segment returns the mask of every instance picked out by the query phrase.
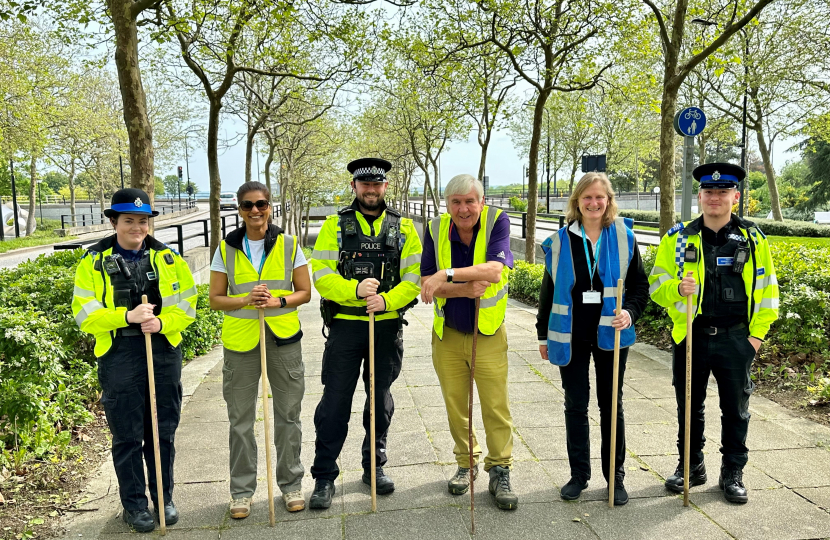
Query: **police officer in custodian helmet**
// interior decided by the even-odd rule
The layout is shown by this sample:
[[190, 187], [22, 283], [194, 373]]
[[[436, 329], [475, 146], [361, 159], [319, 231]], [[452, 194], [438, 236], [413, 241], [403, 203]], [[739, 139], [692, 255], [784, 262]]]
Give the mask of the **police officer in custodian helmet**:
[[[149, 511], [145, 491], [147, 483], [152, 497], [157, 494], [146, 354], [144, 333], [151, 334], [157, 401], [159, 441], [164, 501], [153, 501], [157, 517], [162, 504], [167, 526], [178, 522], [178, 512], [172, 499], [173, 489], [174, 439], [180, 416], [182, 398], [181, 373], [182, 365], [181, 332], [195, 320], [197, 295], [193, 277], [187, 264], [178, 253], [148, 234], [150, 219], [159, 213], [152, 210], [148, 195], [140, 189], [129, 188], [117, 191], [112, 198], [111, 207], [104, 212], [115, 230], [114, 234], [103, 239], [89, 248], [77, 267], [72, 308], [75, 319], [81, 330], [94, 335], [99, 379], [103, 392], [101, 399], [112, 436], [112, 453], [123, 509], [123, 519], [137, 532], [151, 532], [156, 525]], [[142, 295], [147, 295], [148, 303], [142, 303]], [[144, 473], [145, 461], [147, 468], [147, 482]]]

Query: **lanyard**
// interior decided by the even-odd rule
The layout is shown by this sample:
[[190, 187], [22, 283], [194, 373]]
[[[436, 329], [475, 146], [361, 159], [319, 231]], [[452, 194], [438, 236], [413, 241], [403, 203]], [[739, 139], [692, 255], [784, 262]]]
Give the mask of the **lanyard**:
[[599, 254], [599, 250], [601, 242], [601, 234], [598, 240], [594, 252], [594, 262], [593, 267], [590, 262], [590, 257], [587, 245], [587, 236], [584, 229], [584, 226], [580, 225], [582, 234], [582, 239], [586, 257], [586, 262], [589, 268], [591, 288], [590, 290], [593, 291], [593, 279], [598, 263]]
[[[246, 234], [244, 237], [247, 258], [250, 260], [252, 265], [254, 264], [252, 258], [251, 250], [247, 236]], [[265, 257], [265, 253], [263, 249], [263, 253], [260, 262], [259, 270], [258, 271], [258, 275], [261, 276], [262, 270], [264, 265]]]

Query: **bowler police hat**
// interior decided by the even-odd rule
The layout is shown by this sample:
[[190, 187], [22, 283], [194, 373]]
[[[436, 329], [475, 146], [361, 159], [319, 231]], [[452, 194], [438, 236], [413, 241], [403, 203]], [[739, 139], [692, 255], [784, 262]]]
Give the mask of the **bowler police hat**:
[[120, 214], [132, 214], [145, 215], [155, 217], [160, 213], [152, 210], [149, 197], [143, 190], [135, 188], [126, 188], [117, 191], [113, 194], [110, 208], [103, 211], [106, 217], [116, 217]]
[[742, 180], [746, 177], [746, 171], [741, 167], [733, 164], [725, 163], [708, 163], [696, 167], [693, 171], [693, 175], [700, 183], [700, 188], [705, 189], [718, 188], [722, 189], [737, 188]]
[[380, 158], [360, 158], [350, 162], [347, 166], [347, 170], [353, 174], [353, 181], [387, 182], [386, 173], [392, 168], [392, 164], [387, 160]]

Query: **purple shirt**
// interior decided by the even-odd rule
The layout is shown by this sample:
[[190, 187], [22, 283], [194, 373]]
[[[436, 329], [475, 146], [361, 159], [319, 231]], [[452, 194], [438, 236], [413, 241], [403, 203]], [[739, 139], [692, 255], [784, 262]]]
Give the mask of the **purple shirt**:
[[[496, 219], [486, 251], [486, 262], [498, 261], [513, 269], [514, 260], [510, 247], [510, 223], [508, 215], [503, 212]], [[475, 300], [468, 298], [448, 298], [444, 308], [446, 325], [460, 332], [473, 334], [473, 329], [475, 310]], [[461, 268], [473, 266], [474, 248], [477, 235], [482, 227], [480, 218], [474, 228], [473, 237], [469, 247], [462, 241], [454, 224], [450, 225], [451, 259], [453, 268]], [[425, 277], [438, 272], [433, 241], [431, 235], [430, 227], [426, 225], [421, 262], [421, 274]], [[494, 207], [490, 211], [497, 211]]]

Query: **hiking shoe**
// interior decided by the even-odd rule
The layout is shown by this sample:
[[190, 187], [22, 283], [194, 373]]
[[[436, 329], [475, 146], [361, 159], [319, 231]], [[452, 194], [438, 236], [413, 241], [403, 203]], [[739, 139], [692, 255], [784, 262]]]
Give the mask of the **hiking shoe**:
[[629, 497], [627, 492], [624, 486], [624, 477], [620, 475], [615, 476], [614, 489], [614, 496], [613, 498], [615, 506], [621, 506], [625, 505], [629, 501]]
[[[674, 474], [667, 479], [664, 484], [667, 489], [676, 493], [684, 493], [684, 470], [682, 460], [678, 465]], [[707, 475], [704, 462], [702, 462], [698, 465], [693, 467], [690, 472], [689, 482], [690, 488], [699, 485], [705, 484], [707, 480]]]
[[[381, 467], [376, 467], [376, 493], [381, 495], [390, 494], [395, 490], [395, 485], [392, 479], [386, 475]], [[367, 485], [371, 485], [371, 470], [364, 470], [362, 478], [363, 483]]]
[[123, 510], [122, 515], [123, 520], [134, 530], [141, 533], [150, 532], [155, 529], [155, 522], [153, 517], [147, 508], [144, 509], [132, 511], [125, 509]]
[[[464, 494], [469, 490], [470, 484], [470, 469], [459, 466], [454, 476], [448, 481], [448, 489], [451, 494], [456, 495], [460, 495]], [[478, 470], [478, 464], [473, 469], [473, 479], [477, 478]]]
[[247, 518], [250, 514], [252, 503], [252, 497], [242, 497], [244, 498], [233, 499], [230, 504], [230, 517], [234, 519], [242, 519]]
[[575, 500], [579, 498], [582, 491], [588, 487], [588, 481], [578, 476], [572, 476], [568, 482], [560, 489], [560, 497], [565, 500]]
[[744, 504], [748, 502], [748, 492], [742, 480], [742, 470], [721, 468], [720, 478], [718, 483], [719, 487], [724, 491], [724, 495], [726, 500], [733, 503]]
[[305, 506], [305, 501], [303, 494], [301, 490], [296, 490], [282, 495], [287, 511], [291, 512], [295, 512], [304, 510]]
[[497, 506], [501, 509], [506, 510], [512, 510], [517, 508], [518, 504], [518, 497], [512, 490], [510, 482], [510, 471], [508, 467], [494, 466], [489, 470], [489, 492], [494, 495]]
[[309, 501], [309, 507], [312, 509], [326, 509], [330, 507], [332, 502], [332, 498], [335, 492], [335, 486], [333, 481], [324, 479], [317, 479], [314, 490]]

